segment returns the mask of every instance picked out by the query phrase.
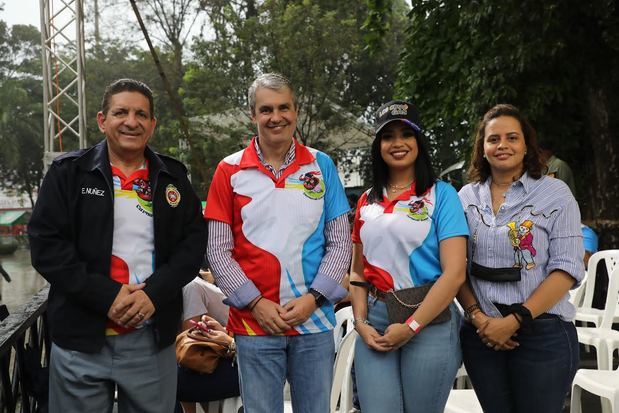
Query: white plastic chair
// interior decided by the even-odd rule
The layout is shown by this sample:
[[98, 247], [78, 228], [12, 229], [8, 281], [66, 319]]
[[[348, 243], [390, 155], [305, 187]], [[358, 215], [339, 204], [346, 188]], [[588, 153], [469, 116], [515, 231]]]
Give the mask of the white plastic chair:
[[458, 370], [456, 376], [454, 389], [465, 389], [467, 388], [467, 384], [468, 374], [465, 367], [463, 363], [462, 364]]
[[456, 377], [456, 388], [451, 390], [444, 411], [446, 413], [483, 413], [482, 408], [473, 389], [464, 389], [462, 383], [466, 381], [467, 375], [464, 365], [462, 365], [458, 371]]
[[239, 408], [242, 406], [242, 400], [240, 396], [234, 397], [216, 401], [209, 402], [208, 407], [209, 412], [214, 411], [218, 411], [222, 413], [238, 413]]
[[619, 412], [619, 370], [610, 371], [604, 370], [580, 369], [576, 374], [572, 385], [571, 404], [571, 413], [582, 413], [581, 402], [581, 397], [582, 389], [606, 399], [602, 401], [602, 408], [605, 413], [610, 411], [611, 413]]
[[[619, 249], [607, 250], [596, 252], [591, 256], [588, 264], [587, 279], [581, 289], [584, 289], [584, 296], [581, 303], [578, 302], [578, 297], [575, 297], [573, 302], [577, 307], [575, 318], [576, 321], [590, 322], [596, 327], [600, 327], [604, 310], [592, 308], [592, 305], [596, 279], [598, 275], [597, 270], [599, 261], [603, 259], [606, 265], [607, 273], [610, 277], [614, 269], [619, 267]], [[615, 309], [613, 322], [619, 323], [619, 309]]]
[[346, 334], [348, 332], [353, 329], [353, 322], [354, 318], [352, 308], [352, 306], [348, 306], [340, 309], [335, 313], [336, 323], [333, 332], [336, 353], [338, 351], [341, 341]]
[[[353, 386], [351, 372], [354, 359], [354, 352], [355, 342], [358, 336], [357, 331], [351, 328], [341, 341], [336, 357], [334, 365], [333, 381], [330, 398], [330, 412], [334, 413], [338, 412], [343, 413], [347, 413], [353, 408]], [[339, 399], [339, 409], [337, 408]]]
[[586, 270], [584, 276], [581, 281], [580, 285], [576, 288], [569, 291], [569, 301], [577, 310], [583, 306], [584, 298], [587, 282], [588, 277], [588, 273]]
[[221, 413], [238, 413], [239, 410], [242, 405], [242, 400], [240, 396], [238, 397], [231, 398], [225, 399], [223, 400], [222, 405]]
[[619, 297], [619, 266], [616, 266], [612, 273], [609, 273], [609, 279], [608, 292], [601, 322], [599, 327], [577, 327], [578, 341], [583, 344], [594, 346], [596, 348], [598, 368], [600, 370], [608, 370], [612, 368], [613, 357], [613, 353], [615, 349], [619, 348], [619, 331], [613, 330], [612, 325], [614, 320]]

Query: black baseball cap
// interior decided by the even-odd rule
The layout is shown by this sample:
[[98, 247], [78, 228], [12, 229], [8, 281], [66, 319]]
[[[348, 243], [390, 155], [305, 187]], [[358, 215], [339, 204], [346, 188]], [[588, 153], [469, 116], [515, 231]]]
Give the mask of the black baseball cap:
[[377, 109], [375, 116], [375, 122], [376, 126], [375, 133], [375, 137], [388, 124], [396, 120], [403, 121], [414, 129], [417, 134], [420, 134], [421, 130], [419, 119], [419, 114], [416, 108], [409, 102], [399, 100], [395, 100], [386, 103]]

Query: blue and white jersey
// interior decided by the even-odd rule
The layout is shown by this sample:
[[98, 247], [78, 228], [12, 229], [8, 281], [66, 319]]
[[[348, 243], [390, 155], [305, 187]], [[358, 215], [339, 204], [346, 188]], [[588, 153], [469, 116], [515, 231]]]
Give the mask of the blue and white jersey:
[[435, 281], [442, 274], [439, 245], [442, 240], [457, 236], [468, 236], [468, 229], [463, 211], [454, 188], [447, 183], [438, 180], [425, 194], [415, 195], [414, 184], [391, 202], [384, 191], [382, 201], [369, 204], [367, 198], [369, 191], [362, 194], [358, 202], [353, 231], [353, 242], [363, 244], [364, 278], [382, 291], [397, 290], [425, 284]]
[[[206, 219], [221, 221], [230, 225], [234, 235], [233, 257], [247, 276], [255, 285], [264, 297], [282, 305], [308, 292], [316, 276], [325, 252], [325, 224], [350, 210], [334, 163], [326, 154], [295, 142], [295, 159], [276, 180], [260, 161], [253, 142], [245, 149], [227, 157], [219, 164], [210, 188], [205, 215]], [[289, 335], [323, 332], [332, 329], [335, 324], [332, 304], [327, 304], [318, 309], [306, 322], [285, 333]], [[237, 334], [250, 335], [266, 335], [248, 310], [231, 308], [228, 328]]]

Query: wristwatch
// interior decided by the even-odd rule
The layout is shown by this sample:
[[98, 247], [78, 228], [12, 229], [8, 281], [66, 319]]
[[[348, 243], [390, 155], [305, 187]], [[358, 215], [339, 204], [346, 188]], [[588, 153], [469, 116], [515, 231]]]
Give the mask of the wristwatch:
[[309, 288], [309, 293], [314, 297], [315, 301], [317, 307], [321, 307], [322, 305], [326, 303], [327, 300], [325, 296], [314, 288]]

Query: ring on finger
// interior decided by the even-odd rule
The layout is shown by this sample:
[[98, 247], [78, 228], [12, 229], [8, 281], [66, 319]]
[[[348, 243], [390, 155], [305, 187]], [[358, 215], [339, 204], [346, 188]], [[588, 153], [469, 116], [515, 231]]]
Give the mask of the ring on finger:
[[487, 341], [486, 344], [488, 347], [492, 347], [495, 345], [493, 344], [489, 341]]
[[140, 312], [139, 311], [136, 315], [138, 318], [143, 319], [145, 316], [146, 315]]

